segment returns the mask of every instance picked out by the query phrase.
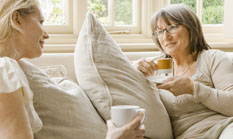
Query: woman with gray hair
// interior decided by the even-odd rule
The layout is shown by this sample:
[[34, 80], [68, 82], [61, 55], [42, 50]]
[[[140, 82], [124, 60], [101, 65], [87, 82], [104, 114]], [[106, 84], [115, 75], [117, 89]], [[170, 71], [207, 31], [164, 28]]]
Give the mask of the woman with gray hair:
[[[167, 79], [161, 84], [156, 84], [160, 91], [161, 98], [165, 105], [170, 116], [173, 128], [174, 137], [178, 139], [191, 138], [203, 138], [207, 139], [228, 138], [233, 138], [233, 65], [232, 58], [222, 51], [210, 49], [210, 47], [205, 40], [200, 22], [196, 15], [188, 8], [182, 4], [173, 4], [175, 5], [170, 5], [160, 10], [152, 17], [151, 24], [153, 35], [153, 39], [164, 55], [173, 59], [173, 77]], [[137, 69], [142, 72], [146, 76], [150, 76], [157, 73], [157, 65], [154, 61], [143, 59], [138, 62]]]

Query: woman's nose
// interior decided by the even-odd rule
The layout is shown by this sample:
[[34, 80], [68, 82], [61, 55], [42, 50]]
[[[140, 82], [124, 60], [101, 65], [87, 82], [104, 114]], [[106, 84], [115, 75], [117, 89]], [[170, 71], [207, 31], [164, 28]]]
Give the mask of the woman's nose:
[[43, 35], [44, 40], [45, 39], [49, 39], [49, 36], [47, 32], [45, 31]]
[[164, 30], [163, 35], [163, 39], [165, 40], [170, 39], [171, 35], [167, 30]]

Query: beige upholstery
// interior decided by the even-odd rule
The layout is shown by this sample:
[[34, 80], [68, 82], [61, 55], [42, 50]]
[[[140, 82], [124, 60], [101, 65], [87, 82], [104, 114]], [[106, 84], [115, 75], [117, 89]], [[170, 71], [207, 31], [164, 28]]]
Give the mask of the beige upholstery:
[[[41, 57], [28, 60], [30, 61], [36, 65], [40, 67], [44, 66], [59, 65], [64, 65], [66, 68], [67, 72], [67, 76], [73, 80], [77, 82], [75, 75], [74, 68], [74, 54], [72, 53], [44, 53]], [[125, 52], [125, 53], [129, 59], [130, 60], [135, 60], [139, 59], [143, 57], [148, 57], [155, 56], [159, 54], [159, 52]]]
[[[74, 54], [72, 53], [44, 53], [41, 57], [28, 60], [30, 61], [36, 65], [40, 67], [44, 66], [59, 65], [64, 65], [66, 68], [67, 72], [67, 76], [73, 80], [77, 82], [75, 75], [74, 68]], [[141, 58], [151, 57], [159, 55], [160, 52], [125, 52], [126, 55], [131, 61], [140, 59]], [[233, 57], [233, 52], [227, 52], [227, 53]]]
[[[32, 60], [28, 60], [40, 67], [43, 66], [60, 65], [64, 65], [66, 68], [68, 77], [76, 81], [76, 78], [74, 70], [74, 54], [72, 53], [45, 53], [39, 58], [34, 59]], [[128, 60], [136, 60], [142, 58], [156, 56], [160, 53], [158, 52], [125, 52], [126, 56], [130, 59]], [[224, 135], [228, 135], [227, 132], [228, 131], [224, 131], [225, 134], [222, 136], [220, 137], [222, 138], [226, 136]], [[233, 57], [233, 52], [229, 52], [227, 53]], [[227, 130], [233, 127], [230, 127], [225, 130]]]

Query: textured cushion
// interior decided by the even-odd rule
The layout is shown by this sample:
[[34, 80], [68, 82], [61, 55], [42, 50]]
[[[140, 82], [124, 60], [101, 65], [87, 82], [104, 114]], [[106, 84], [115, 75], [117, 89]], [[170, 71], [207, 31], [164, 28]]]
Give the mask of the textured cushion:
[[106, 126], [103, 120], [98, 114], [91, 103], [88, 98], [79, 86], [66, 78], [58, 77], [60, 78], [49, 78], [47, 74], [45, 74], [38, 68], [30, 63], [26, 61], [21, 61], [20, 64], [21, 68], [23, 69], [29, 81], [30, 86], [34, 94], [34, 106], [37, 112], [43, 123], [43, 127], [40, 131], [35, 134], [35, 139], [75, 139], [79, 138], [83, 139], [92, 138], [105, 138], [106, 130]]
[[113, 40], [110, 36], [92, 14], [88, 13], [82, 27], [77, 44], [75, 51], [74, 62], [77, 79], [80, 85], [86, 92], [98, 111], [102, 116], [105, 120], [110, 119], [110, 107], [113, 105], [138, 105], [143, 108], [147, 109], [147, 115], [145, 123], [146, 129], [146, 136], [150, 138], [160, 138], [167, 139], [172, 138], [172, 131], [170, 122], [169, 117], [165, 108], [160, 99], [158, 91], [159, 91], [152, 83], [145, 78], [143, 74], [138, 71], [132, 66], [127, 58], [122, 52], [120, 48]]
[[46, 66], [40, 67], [41, 71], [47, 74], [48, 75], [50, 76], [48, 77], [67, 77], [67, 74], [65, 66], [61, 65], [54, 65], [50, 66]]

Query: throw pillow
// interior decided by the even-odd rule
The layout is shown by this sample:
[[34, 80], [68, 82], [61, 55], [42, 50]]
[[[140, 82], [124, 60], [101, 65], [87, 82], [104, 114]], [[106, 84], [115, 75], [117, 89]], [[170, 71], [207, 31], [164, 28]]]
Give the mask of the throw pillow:
[[74, 62], [76, 75], [78, 81], [80, 85], [88, 95], [91, 100], [102, 117], [106, 120], [110, 119], [110, 107], [113, 105], [137, 105], [147, 110], [147, 115], [145, 123], [146, 131], [145, 136], [151, 138], [160, 138], [167, 139], [172, 138], [172, 130], [170, 122], [169, 117], [165, 108], [160, 99], [159, 95], [159, 91], [151, 82], [146, 79], [146, 77], [130, 64], [130, 62], [127, 58], [123, 53], [120, 48], [102, 26], [91, 13], [88, 13], [82, 27], [77, 44], [75, 50]]
[[90, 101], [81, 88], [76, 84], [72, 81], [62, 77], [58, 78], [52, 78], [48, 77], [48, 75], [43, 73], [39, 68], [26, 61], [21, 60], [20, 65], [28, 79], [30, 87], [34, 93], [34, 107], [42, 121], [43, 125], [42, 129], [34, 135], [36, 139], [75, 139], [80, 138], [84, 139], [91, 138], [105, 138], [106, 130], [106, 126], [102, 118], [98, 114]]
[[61, 65], [53, 65], [51, 66], [46, 66], [40, 67], [41, 71], [47, 74], [48, 75], [50, 76], [48, 77], [66, 77], [67, 75], [66, 69], [65, 66]]

